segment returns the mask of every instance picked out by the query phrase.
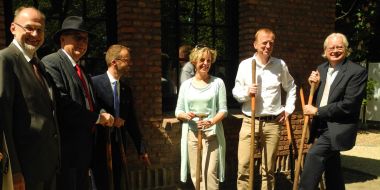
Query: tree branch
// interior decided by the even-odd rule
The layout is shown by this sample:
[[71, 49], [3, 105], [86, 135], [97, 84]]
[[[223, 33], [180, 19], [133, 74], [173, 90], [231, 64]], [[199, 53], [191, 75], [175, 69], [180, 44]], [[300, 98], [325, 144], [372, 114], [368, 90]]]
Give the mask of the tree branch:
[[336, 18], [335, 21], [342, 19], [348, 15], [352, 10], [357, 2], [357, 0], [355, 0], [352, 4], [348, 11], [346, 12], [342, 11], [343, 15]]

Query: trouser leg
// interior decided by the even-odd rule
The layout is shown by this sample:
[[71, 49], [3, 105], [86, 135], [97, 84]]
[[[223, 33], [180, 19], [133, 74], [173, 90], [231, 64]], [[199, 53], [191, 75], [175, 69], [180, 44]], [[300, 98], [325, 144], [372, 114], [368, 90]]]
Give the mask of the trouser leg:
[[332, 151], [330, 155], [328, 157], [326, 161], [325, 177], [326, 185], [326, 189], [329, 190], [344, 190], [345, 188], [344, 181], [341, 168], [341, 163], [340, 152], [338, 151]]
[[312, 146], [309, 150], [306, 156], [306, 158], [301, 176], [299, 187], [300, 190], [315, 190], [318, 186], [322, 174], [325, 170], [325, 165], [326, 159], [331, 152], [331, 149], [330, 140], [327, 134], [327, 132], [324, 132]]
[[278, 123], [272, 122], [263, 122], [262, 127], [262, 131], [261, 136], [260, 143], [262, 146], [262, 161], [261, 166], [262, 182], [261, 189], [264, 190], [274, 190], [275, 184], [275, 166], [277, 154], [278, 145], [280, 137], [280, 126]]
[[202, 186], [203, 186], [205, 190], [215, 190], [219, 189], [218, 167], [219, 165], [219, 150], [218, 148], [219, 144], [216, 135], [214, 135], [210, 137], [204, 136], [203, 141], [202, 166], [202, 175], [204, 179], [203, 181], [202, 179]]
[[248, 189], [249, 172], [250, 152], [250, 148], [251, 128], [251, 124], [250, 119], [245, 117], [243, 120], [239, 135], [238, 150], [238, 163], [237, 184], [237, 189], [240, 190], [244, 190]]

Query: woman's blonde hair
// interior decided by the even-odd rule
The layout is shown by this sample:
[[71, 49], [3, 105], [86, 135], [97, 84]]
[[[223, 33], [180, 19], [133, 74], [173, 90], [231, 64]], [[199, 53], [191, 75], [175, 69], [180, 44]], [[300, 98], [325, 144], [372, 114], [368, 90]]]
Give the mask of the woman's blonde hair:
[[193, 48], [191, 52], [189, 58], [190, 56], [190, 62], [192, 63], [196, 63], [202, 56], [204, 52], [206, 52], [210, 53], [211, 57], [211, 63], [214, 63], [216, 60], [217, 55], [217, 51], [206, 46], [200, 46], [198, 45], [194, 48]]

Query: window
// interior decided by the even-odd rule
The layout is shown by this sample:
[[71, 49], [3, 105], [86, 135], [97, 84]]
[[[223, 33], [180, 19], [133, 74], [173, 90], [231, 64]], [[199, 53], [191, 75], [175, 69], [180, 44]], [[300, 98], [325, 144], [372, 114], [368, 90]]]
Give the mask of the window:
[[180, 66], [178, 56], [178, 48], [182, 45], [187, 44], [193, 47], [197, 44], [201, 43], [217, 50], [218, 54], [217, 60], [212, 67], [211, 74], [223, 79], [226, 85], [229, 105], [234, 102], [231, 94], [238, 65], [238, 24], [237, 13], [238, 1], [230, 0], [195, 0], [191, 1], [185, 0], [168, 0], [161, 1], [162, 27], [162, 51], [164, 59], [162, 68], [163, 80], [168, 80], [174, 88], [173, 93], [166, 93], [163, 85], [163, 111], [168, 112], [173, 111], [175, 107], [179, 85]]

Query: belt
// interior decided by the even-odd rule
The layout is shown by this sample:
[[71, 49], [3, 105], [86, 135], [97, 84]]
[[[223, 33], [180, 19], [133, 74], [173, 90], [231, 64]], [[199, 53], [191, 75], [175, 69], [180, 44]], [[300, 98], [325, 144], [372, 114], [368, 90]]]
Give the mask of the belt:
[[277, 117], [277, 115], [268, 115], [270, 116], [265, 116], [255, 117], [256, 120], [268, 122], [269, 121], [274, 121]]
[[[268, 121], [272, 121], [277, 120], [275, 119], [279, 116], [277, 115], [267, 115], [263, 116], [255, 117], [256, 120], [268, 122]], [[252, 117], [244, 114], [244, 116], [249, 117], [247, 118], [251, 118]]]
[[[268, 116], [263, 116], [255, 117], [256, 120], [268, 122], [268, 121], [272, 121], [277, 120], [275, 119], [279, 116], [277, 115], [266, 115]], [[251, 118], [251, 117], [244, 114], [246, 117]]]

